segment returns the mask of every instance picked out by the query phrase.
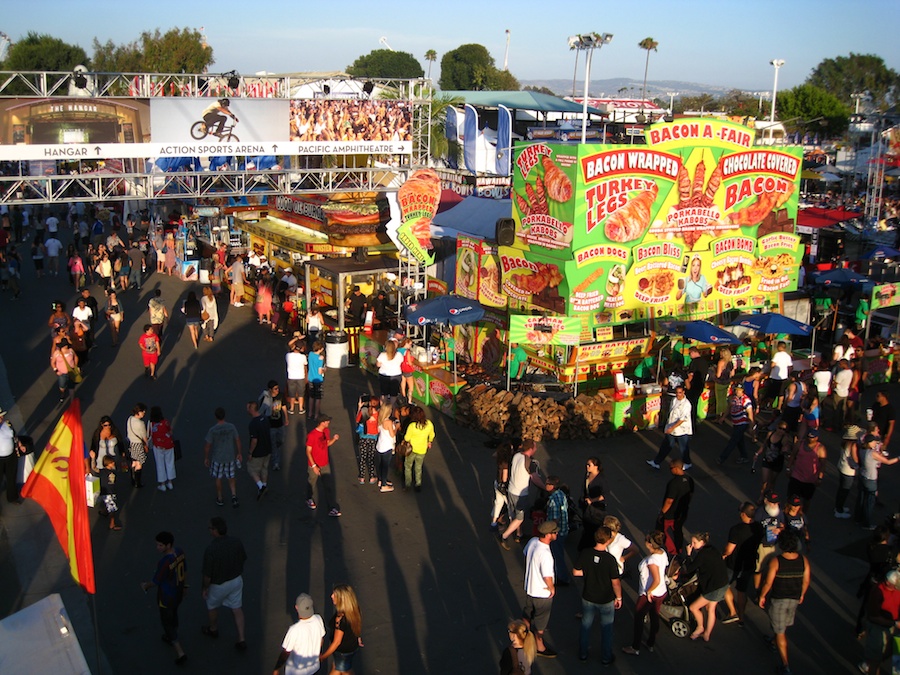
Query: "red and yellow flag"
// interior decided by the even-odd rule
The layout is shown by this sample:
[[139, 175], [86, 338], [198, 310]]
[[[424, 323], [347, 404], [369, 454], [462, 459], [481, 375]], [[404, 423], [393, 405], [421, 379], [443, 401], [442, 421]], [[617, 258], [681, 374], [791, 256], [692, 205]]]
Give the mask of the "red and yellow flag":
[[30, 497], [39, 503], [47, 512], [60, 543], [68, 558], [73, 578], [89, 593], [95, 594], [95, 579], [86, 494], [83, 456], [84, 450], [80, 402], [75, 397], [58, 423], [47, 445], [22, 490], [22, 497]]

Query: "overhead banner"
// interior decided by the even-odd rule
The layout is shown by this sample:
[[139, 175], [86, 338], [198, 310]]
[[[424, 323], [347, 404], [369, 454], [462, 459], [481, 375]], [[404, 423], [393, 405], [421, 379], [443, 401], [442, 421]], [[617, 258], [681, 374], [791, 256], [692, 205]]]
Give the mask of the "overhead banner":
[[694, 315], [762, 305], [768, 295], [796, 289], [802, 249], [795, 233], [802, 148], [755, 148], [753, 131], [739, 124], [707, 119], [689, 119], [649, 126], [646, 145], [567, 145], [538, 143], [514, 149], [513, 215], [516, 225], [514, 246], [500, 248], [503, 290], [524, 310], [536, 307], [560, 313], [595, 313], [599, 323], [617, 323], [660, 316]]
[[161, 143], [191, 143], [199, 140], [269, 144], [273, 142], [284, 142], [289, 140], [287, 119], [289, 104], [287, 100], [171, 98], [155, 98], [150, 100], [150, 109], [153, 122], [152, 126], [151, 141]]
[[517, 315], [510, 315], [509, 342], [515, 344], [544, 345], [578, 345], [582, 331], [581, 320], [577, 317], [552, 317]]

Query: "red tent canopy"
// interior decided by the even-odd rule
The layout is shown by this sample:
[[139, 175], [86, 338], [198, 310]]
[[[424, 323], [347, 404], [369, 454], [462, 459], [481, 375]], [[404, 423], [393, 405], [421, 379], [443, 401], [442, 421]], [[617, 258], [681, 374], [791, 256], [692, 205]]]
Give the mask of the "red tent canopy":
[[800, 215], [805, 215], [825, 218], [833, 222], [832, 224], [863, 217], [863, 213], [841, 209], [828, 209], [817, 207], [811, 207], [800, 210]]
[[817, 229], [833, 226], [838, 222], [828, 218], [808, 212], [814, 209], [803, 209], [798, 213], [797, 226], [806, 227]]

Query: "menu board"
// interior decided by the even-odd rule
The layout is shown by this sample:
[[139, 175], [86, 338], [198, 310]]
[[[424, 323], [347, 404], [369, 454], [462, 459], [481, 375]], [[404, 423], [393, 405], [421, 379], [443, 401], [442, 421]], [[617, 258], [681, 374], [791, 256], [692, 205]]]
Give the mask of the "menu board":
[[511, 315], [508, 339], [511, 344], [526, 344], [535, 346], [544, 345], [579, 345], [582, 329], [581, 320], [577, 317]]
[[467, 299], [476, 300], [486, 307], [505, 309], [507, 305], [507, 299], [500, 291], [500, 263], [496, 248], [487, 244], [481, 240], [460, 234], [457, 239], [456, 280], [456, 294]]
[[870, 305], [871, 312], [878, 309], [900, 305], [900, 295], [898, 295], [898, 285], [893, 282], [888, 284], [875, 286], [872, 291], [872, 297]]
[[539, 143], [517, 147], [514, 153], [513, 216], [516, 224], [514, 245], [500, 248], [502, 289], [510, 297], [510, 306], [521, 310], [540, 309], [565, 314], [592, 313], [596, 324], [618, 323], [662, 316], [704, 316], [726, 309], [760, 307], [771, 295], [796, 289], [802, 249], [794, 230], [798, 206], [798, 188], [803, 149], [796, 147], [754, 147], [754, 131], [735, 123], [706, 119], [687, 119], [653, 125], [646, 132], [647, 145], [566, 145]]

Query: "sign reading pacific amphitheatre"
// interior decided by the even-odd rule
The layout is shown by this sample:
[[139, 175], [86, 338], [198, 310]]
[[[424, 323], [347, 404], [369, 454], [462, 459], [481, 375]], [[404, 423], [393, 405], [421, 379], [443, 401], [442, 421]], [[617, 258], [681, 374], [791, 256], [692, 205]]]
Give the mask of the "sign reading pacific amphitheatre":
[[708, 119], [687, 119], [650, 126], [646, 133], [647, 145], [579, 145], [538, 143], [514, 149], [513, 216], [516, 224], [514, 245], [499, 248], [503, 292], [508, 296], [511, 310], [547, 310], [561, 314], [590, 313], [592, 325], [616, 323], [667, 316], [704, 316], [729, 309], [759, 307], [775, 294], [796, 289], [802, 247], [795, 233], [802, 156], [801, 147], [754, 147], [754, 131], [736, 123]]

